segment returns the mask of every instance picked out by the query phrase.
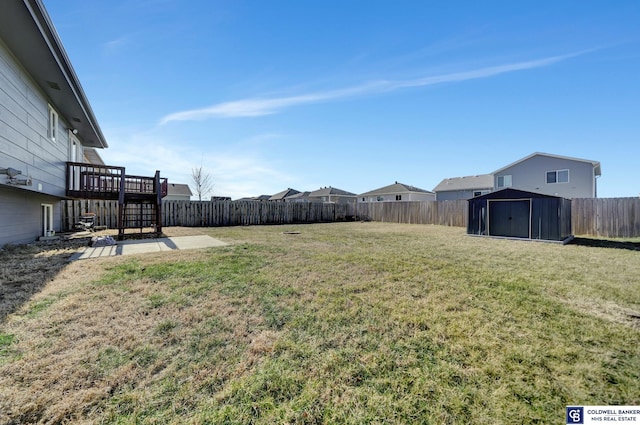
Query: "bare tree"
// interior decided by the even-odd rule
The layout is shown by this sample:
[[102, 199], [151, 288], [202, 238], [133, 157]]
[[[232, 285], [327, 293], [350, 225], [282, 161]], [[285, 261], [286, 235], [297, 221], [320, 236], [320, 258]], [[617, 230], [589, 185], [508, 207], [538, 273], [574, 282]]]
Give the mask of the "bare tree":
[[212, 192], [213, 188], [213, 183], [210, 174], [203, 171], [202, 164], [200, 167], [192, 169], [192, 180], [195, 186], [195, 189], [198, 196], [199, 201], [201, 201], [202, 197]]

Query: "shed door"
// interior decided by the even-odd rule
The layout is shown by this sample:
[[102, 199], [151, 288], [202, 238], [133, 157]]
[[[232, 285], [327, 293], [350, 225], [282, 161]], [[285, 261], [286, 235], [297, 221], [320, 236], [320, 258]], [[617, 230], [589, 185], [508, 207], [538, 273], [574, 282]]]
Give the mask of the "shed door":
[[489, 234], [493, 236], [515, 237], [524, 238], [530, 238], [530, 200], [491, 200], [489, 203]]

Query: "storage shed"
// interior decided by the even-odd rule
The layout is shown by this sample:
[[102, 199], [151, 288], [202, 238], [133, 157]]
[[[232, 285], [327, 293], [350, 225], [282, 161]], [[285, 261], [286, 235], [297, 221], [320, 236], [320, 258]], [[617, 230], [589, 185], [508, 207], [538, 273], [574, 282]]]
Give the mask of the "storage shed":
[[502, 190], [475, 197], [468, 200], [468, 220], [467, 233], [471, 235], [479, 235], [557, 241], [566, 241], [571, 239], [571, 201], [564, 198], [507, 188]]

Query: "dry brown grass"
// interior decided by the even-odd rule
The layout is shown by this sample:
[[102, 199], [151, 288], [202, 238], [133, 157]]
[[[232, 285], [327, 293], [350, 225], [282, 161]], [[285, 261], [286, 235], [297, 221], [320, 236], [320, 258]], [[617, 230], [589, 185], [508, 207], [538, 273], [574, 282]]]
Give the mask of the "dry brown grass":
[[[0, 423], [320, 423], [407, 422], [440, 423], [530, 423], [561, 422], [564, 404], [638, 404], [640, 354], [636, 345], [624, 343], [640, 336], [634, 314], [640, 312], [640, 264], [637, 251], [466, 238], [462, 229], [374, 223], [200, 229], [166, 228], [168, 236], [205, 233], [233, 244], [226, 248], [92, 259], [66, 263], [69, 252], [27, 246], [21, 260], [17, 249], [0, 254], [21, 264], [20, 275], [34, 274], [40, 282], [0, 323]], [[41, 258], [60, 262], [45, 273]]]
[[[29, 244], [17, 245], [6, 245], [0, 249], [0, 324], [6, 316], [17, 309], [32, 296], [37, 293], [56, 277], [61, 270], [66, 266], [73, 254], [90, 243], [92, 236], [117, 236], [117, 230], [110, 229], [97, 232], [81, 232], [62, 235], [59, 239], [46, 241], [37, 241]], [[164, 234], [168, 237], [198, 235], [202, 234], [202, 229], [181, 227], [170, 227], [165, 230]], [[86, 263], [85, 268], [90, 275], [94, 268], [94, 264]]]

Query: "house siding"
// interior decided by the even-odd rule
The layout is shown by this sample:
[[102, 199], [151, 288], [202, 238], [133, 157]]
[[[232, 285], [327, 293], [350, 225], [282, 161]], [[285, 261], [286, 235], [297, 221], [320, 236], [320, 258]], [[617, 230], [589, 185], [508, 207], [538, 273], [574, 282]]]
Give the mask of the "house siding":
[[[435, 201], [436, 195], [432, 193], [404, 192], [400, 192], [396, 193], [390, 193], [374, 195], [361, 196], [357, 198], [359, 202], [396, 202], [419, 201]], [[401, 196], [400, 200], [395, 199], [397, 195]], [[381, 200], [377, 200], [380, 196]]]
[[[500, 171], [494, 175], [495, 189], [500, 189], [497, 185], [499, 176], [512, 175], [512, 188], [527, 191], [561, 197], [569, 199], [576, 198], [590, 198], [595, 196], [595, 181], [592, 163], [539, 155]], [[546, 172], [569, 169], [569, 183], [546, 183]]]
[[452, 200], [467, 200], [474, 197], [473, 193], [479, 191], [484, 193], [492, 191], [492, 189], [485, 188], [485, 189], [462, 190], [454, 191], [438, 191], [435, 198], [439, 201]]
[[[60, 197], [65, 196], [65, 164], [69, 156], [69, 137], [63, 117], [59, 116], [57, 136], [55, 143], [47, 138], [48, 109], [49, 101], [23, 68], [15, 59], [4, 43], [0, 42], [0, 168], [14, 168], [21, 171], [24, 176], [31, 176], [33, 184], [24, 188], [38, 191], [44, 194]], [[0, 185], [4, 185], [6, 176], [0, 175]]]
[[19, 189], [8, 188], [0, 186], [0, 198], [2, 205], [0, 209], [0, 247], [11, 242], [12, 244], [34, 242], [42, 233], [43, 224], [42, 219], [42, 204], [49, 204], [53, 205], [53, 220], [54, 226], [53, 230], [60, 231], [61, 215], [61, 210], [59, 198], [38, 194], [31, 196], [24, 196], [23, 191]]

